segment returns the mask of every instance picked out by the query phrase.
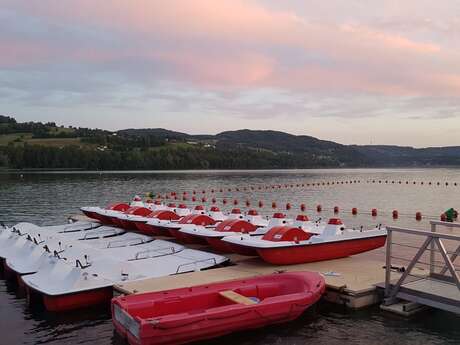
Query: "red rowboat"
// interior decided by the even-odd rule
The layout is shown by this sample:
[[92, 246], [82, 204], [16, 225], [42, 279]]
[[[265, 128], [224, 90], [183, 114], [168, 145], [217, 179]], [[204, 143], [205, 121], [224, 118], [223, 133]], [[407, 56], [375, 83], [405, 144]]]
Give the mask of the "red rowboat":
[[296, 319], [308, 308], [319, 300], [325, 289], [325, 282], [320, 274], [309, 272], [291, 272], [274, 274], [247, 279], [237, 280], [166, 291], [120, 297], [112, 299], [112, 312], [113, 322], [118, 333], [127, 339], [131, 345], [180, 344], [213, 338], [237, 331], [258, 328], [273, 324], [286, 322]]

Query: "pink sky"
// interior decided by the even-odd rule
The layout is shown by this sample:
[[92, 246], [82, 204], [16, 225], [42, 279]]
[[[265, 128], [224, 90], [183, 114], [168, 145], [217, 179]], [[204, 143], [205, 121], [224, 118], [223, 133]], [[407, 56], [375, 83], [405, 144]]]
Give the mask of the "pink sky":
[[455, 132], [460, 129], [460, 4], [449, 0], [435, 4], [425, 0], [348, 2], [346, 7], [342, 1], [253, 1], [231, 0], [157, 1], [153, 0], [71, 1], [6, 1], [0, 10], [0, 96], [5, 106], [0, 112], [25, 120], [54, 120], [60, 123], [114, 129], [132, 127], [162, 127], [194, 133], [211, 133], [238, 128], [275, 129], [349, 143], [399, 144], [421, 146], [460, 145]]

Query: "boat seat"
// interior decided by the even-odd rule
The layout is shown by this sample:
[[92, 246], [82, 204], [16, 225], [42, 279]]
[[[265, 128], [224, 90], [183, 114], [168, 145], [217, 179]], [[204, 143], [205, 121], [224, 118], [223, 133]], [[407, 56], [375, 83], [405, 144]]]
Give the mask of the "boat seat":
[[247, 305], [250, 305], [257, 304], [257, 302], [247, 297], [237, 293], [235, 291], [229, 290], [225, 290], [227, 291], [220, 291], [219, 294], [223, 297], [236, 303]]

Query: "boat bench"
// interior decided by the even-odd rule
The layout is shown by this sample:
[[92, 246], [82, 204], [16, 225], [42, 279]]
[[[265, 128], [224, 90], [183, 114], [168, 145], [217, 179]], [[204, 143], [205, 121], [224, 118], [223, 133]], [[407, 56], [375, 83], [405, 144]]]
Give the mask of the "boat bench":
[[248, 305], [252, 305], [257, 304], [257, 302], [232, 290], [227, 290], [225, 291], [220, 291], [219, 294], [223, 297], [236, 303], [241, 304]]

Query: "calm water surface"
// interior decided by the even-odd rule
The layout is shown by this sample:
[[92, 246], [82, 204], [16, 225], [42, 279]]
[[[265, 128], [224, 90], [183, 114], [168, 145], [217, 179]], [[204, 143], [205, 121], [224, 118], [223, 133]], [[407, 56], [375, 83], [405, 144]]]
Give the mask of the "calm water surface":
[[[415, 222], [414, 217], [416, 211], [435, 218], [449, 207], [460, 208], [460, 185], [460, 169], [425, 169], [383, 170], [321, 170], [202, 172], [164, 172], [84, 173], [80, 172], [64, 173], [0, 173], [0, 221], [10, 224], [21, 221], [29, 221], [41, 225], [64, 223], [66, 216], [77, 213], [79, 207], [87, 205], [105, 205], [113, 201], [128, 200], [135, 194], [144, 195], [148, 192], [163, 194], [167, 192], [198, 191], [216, 189], [223, 187], [240, 187], [240, 192], [215, 193], [215, 197], [223, 209], [222, 198], [230, 201], [237, 199], [241, 208], [247, 199], [255, 206], [260, 199], [265, 205], [261, 212], [268, 215], [273, 212], [270, 205], [274, 200], [281, 209], [289, 201], [294, 207], [288, 213], [293, 216], [298, 213], [298, 205], [305, 202], [309, 218], [330, 217], [334, 206], [339, 206], [341, 210], [340, 217], [350, 226], [371, 226], [379, 223], [426, 228], [429, 221]], [[298, 321], [285, 325], [225, 337], [207, 344], [378, 344], [460, 344], [460, 317], [447, 313], [434, 311], [421, 314], [409, 321], [383, 313], [377, 307], [356, 312], [346, 311], [340, 307], [321, 304], [316, 313], [310, 312]], [[108, 311], [98, 309], [60, 315], [50, 314], [37, 307], [31, 308], [15, 287], [0, 278], [0, 344], [125, 344], [114, 333]], [[345, 181], [361, 181], [359, 183], [257, 191], [258, 186]], [[393, 209], [398, 209], [403, 216], [394, 222], [390, 216]], [[373, 218], [368, 214], [373, 207], [379, 209], [379, 217]], [[326, 211], [318, 215], [313, 208], [320, 203]], [[350, 211], [353, 206], [360, 210], [359, 216], [351, 216]], [[256, 191], [243, 191], [243, 187], [255, 187]]]

